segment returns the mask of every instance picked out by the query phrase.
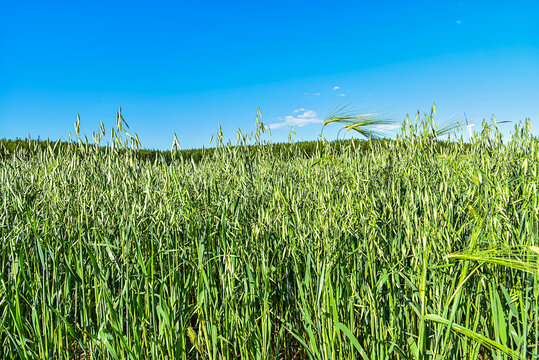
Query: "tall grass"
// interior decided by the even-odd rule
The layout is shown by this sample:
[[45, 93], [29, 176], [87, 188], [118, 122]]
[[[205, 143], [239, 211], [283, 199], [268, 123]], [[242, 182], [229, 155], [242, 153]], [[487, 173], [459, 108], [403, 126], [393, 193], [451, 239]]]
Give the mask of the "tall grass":
[[[510, 140], [505, 143], [495, 125], [487, 122], [467, 146], [460, 140], [439, 147], [432, 115], [405, 124], [396, 141], [376, 142], [369, 150], [358, 152], [353, 143], [330, 161], [312, 166], [314, 160], [276, 156], [260, 139], [262, 123], [253, 136], [238, 135], [238, 146], [225, 145], [219, 133], [216, 151], [196, 164], [179, 158], [173, 162], [136, 160], [135, 151], [140, 144], [137, 136], [128, 133], [120, 111], [105, 152], [79, 137], [67, 148], [20, 152], [0, 161], [0, 357], [5, 358], [38, 359], [172, 358], [183, 359], [496, 359], [538, 357], [538, 186], [539, 142], [529, 131], [529, 123], [517, 126]], [[316, 159], [329, 155], [328, 147], [321, 141]], [[93, 137], [97, 144], [106, 136], [104, 127]], [[261, 146], [246, 147], [249, 138]], [[175, 136], [173, 151], [180, 146]]]

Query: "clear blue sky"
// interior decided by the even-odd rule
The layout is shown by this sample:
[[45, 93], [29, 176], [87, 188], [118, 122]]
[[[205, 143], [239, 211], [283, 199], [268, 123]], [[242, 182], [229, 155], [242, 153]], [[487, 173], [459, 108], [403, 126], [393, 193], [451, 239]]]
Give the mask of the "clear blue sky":
[[245, 132], [253, 130], [257, 105], [261, 108], [264, 123], [273, 127], [273, 141], [287, 140], [291, 124], [295, 124], [296, 140], [316, 139], [321, 130], [320, 120], [341, 101], [359, 100], [359, 109], [383, 112], [398, 122], [419, 110], [428, 111], [433, 101], [437, 104], [439, 121], [467, 113], [469, 120], [477, 124], [494, 113], [499, 120], [521, 121], [530, 116], [535, 134], [539, 130], [539, 2], [535, 1], [313, 1], [131, 1], [127, 2], [31, 1], [2, 2], [0, 14], [0, 138], [59, 138], [67, 138], [78, 112], [82, 121], [81, 129], [88, 134], [98, 130], [100, 120], [109, 128], [113, 126], [115, 112], [120, 104], [124, 116], [147, 148], [170, 148], [175, 131], [184, 149], [206, 145], [221, 123], [225, 135], [234, 139], [238, 128]]

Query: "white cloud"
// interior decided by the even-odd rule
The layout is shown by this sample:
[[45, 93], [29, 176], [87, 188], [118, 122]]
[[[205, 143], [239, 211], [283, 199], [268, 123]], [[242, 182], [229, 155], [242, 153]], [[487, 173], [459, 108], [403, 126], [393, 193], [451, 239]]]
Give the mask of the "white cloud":
[[372, 127], [377, 131], [388, 132], [393, 131], [398, 129], [403, 125], [397, 124], [379, 124], [381, 125], [376, 125]]
[[338, 94], [338, 96], [347, 96], [343, 93], [339, 93], [341, 94]]
[[462, 22], [461, 20], [456, 20], [456, 24], [460, 25]]
[[335, 86], [331, 89], [334, 91], [336, 91], [340, 89], [340, 87], [339, 86]]
[[318, 124], [323, 122], [323, 120], [319, 118], [317, 113], [313, 110], [306, 110], [301, 108], [293, 111], [294, 115], [288, 115], [283, 118], [280, 118], [281, 122], [270, 124], [267, 126], [271, 129], [275, 129], [287, 126], [302, 127], [309, 124]]
[[311, 94], [314, 96], [319, 96], [322, 94], [318, 92], [316, 93]]

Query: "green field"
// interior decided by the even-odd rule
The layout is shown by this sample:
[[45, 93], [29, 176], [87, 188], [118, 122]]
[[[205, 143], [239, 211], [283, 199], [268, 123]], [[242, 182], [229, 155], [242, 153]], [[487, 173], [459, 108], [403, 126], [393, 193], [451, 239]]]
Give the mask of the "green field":
[[241, 139], [237, 146], [229, 146], [218, 134], [216, 148], [195, 162], [174, 151], [150, 160], [137, 157], [138, 140], [125, 133], [121, 120], [105, 148], [77, 140], [67, 145], [27, 146], [0, 158], [0, 357], [27, 359], [164, 359], [486, 359], [537, 358], [539, 353], [539, 227], [539, 140], [530, 133], [530, 121], [516, 126], [510, 138], [503, 140], [495, 122], [485, 122], [468, 144], [459, 136], [443, 142], [428, 113], [415, 123], [406, 123], [396, 140], [367, 142], [367, 147], [351, 141], [338, 150], [324, 141], [317, 142], [308, 155], [293, 143], [274, 152], [275, 145], [261, 140], [261, 130]]

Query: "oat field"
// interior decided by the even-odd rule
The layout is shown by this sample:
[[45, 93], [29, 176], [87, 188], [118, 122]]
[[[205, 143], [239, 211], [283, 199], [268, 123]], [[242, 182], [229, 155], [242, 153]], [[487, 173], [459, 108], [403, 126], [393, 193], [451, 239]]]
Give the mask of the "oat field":
[[311, 157], [295, 156], [296, 148], [291, 144], [285, 157], [271, 151], [272, 144], [261, 139], [262, 126], [249, 136], [239, 134], [238, 145], [230, 146], [218, 133], [216, 150], [196, 164], [179, 158], [170, 162], [137, 159], [138, 138], [126, 128], [121, 117], [112, 134], [101, 129], [94, 137], [111, 139], [99, 147], [79, 138], [59, 151], [52, 142], [46, 150], [22, 149], [0, 161], [0, 357], [8, 359], [476, 359], [534, 359], [539, 357], [539, 221], [539, 140], [530, 133], [530, 121], [516, 125], [510, 137], [503, 138], [494, 121], [484, 123], [470, 140], [463, 134], [441, 141], [431, 115], [426, 114], [414, 122], [406, 121], [396, 139], [359, 149], [353, 143], [337, 154], [322, 140]]

